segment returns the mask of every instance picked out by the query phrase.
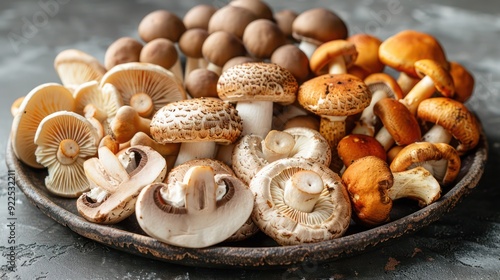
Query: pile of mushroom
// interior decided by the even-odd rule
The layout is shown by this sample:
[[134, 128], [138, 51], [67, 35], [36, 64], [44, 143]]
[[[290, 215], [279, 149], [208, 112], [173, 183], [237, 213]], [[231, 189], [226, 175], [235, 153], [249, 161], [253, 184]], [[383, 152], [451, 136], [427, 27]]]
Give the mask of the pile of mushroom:
[[[400, 198], [423, 207], [436, 201], [455, 182], [461, 167], [461, 157], [474, 150], [480, 139], [480, 123], [464, 103], [473, 94], [474, 78], [463, 66], [448, 59], [438, 40], [429, 34], [407, 29], [383, 40], [369, 34], [348, 34], [347, 25], [335, 12], [324, 8], [314, 8], [299, 13], [291, 10], [275, 11], [263, 1], [234, 0], [219, 8], [209, 5], [196, 5], [182, 17], [165, 10], [151, 11], [138, 24], [138, 38], [122, 37], [109, 45], [103, 62], [80, 50], [64, 50], [55, 58], [54, 65], [61, 82], [41, 84], [12, 105], [13, 122], [11, 132], [12, 149], [19, 160], [32, 168], [47, 169], [46, 188], [50, 194], [74, 199], [79, 213], [90, 222], [106, 224], [119, 223], [128, 218], [136, 219], [146, 234], [169, 245], [198, 248], [245, 239], [260, 231], [282, 245], [318, 242], [343, 236], [352, 223], [371, 228], [389, 222], [393, 204]], [[397, 78], [383, 72], [386, 67], [398, 72]]]

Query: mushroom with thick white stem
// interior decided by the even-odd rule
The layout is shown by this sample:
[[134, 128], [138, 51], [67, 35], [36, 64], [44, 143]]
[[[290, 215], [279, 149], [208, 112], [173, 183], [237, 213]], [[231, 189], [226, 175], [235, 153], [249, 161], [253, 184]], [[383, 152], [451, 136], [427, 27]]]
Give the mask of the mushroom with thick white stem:
[[[148, 185], [157, 182], [162, 182], [166, 175], [166, 167], [165, 160], [159, 153], [148, 147], [144, 146], [136, 146], [128, 148], [129, 152], [133, 152], [139, 162], [136, 168], [129, 173], [121, 165], [115, 155], [110, 152], [101, 153], [99, 158], [92, 158], [85, 162], [85, 172], [94, 185], [91, 191], [83, 194], [77, 199], [77, 208], [80, 215], [91, 222], [103, 224], [114, 224], [120, 222], [134, 213], [137, 197], [142, 189]], [[96, 181], [92, 178], [99, 178], [101, 175], [103, 179]], [[111, 180], [117, 181], [110, 184]]]
[[394, 183], [388, 191], [388, 195], [393, 201], [402, 198], [417, 200], [420, 207], [424, 207], [438, 200], [441, 196], [441, 186], [434, 176], [428, 170], [421, 166], [418, 166], [407, 170], [396, 172], [392, 172], [394, 179]]
[[150, 130], [152, 138], [161, 144], [168, 143], [182, 143], [175, 164], [176, 166], [186, 161], [197, 158], [214, 158], [216, 153], [217, 143], [224, 145], [228, 145], [236, 141], [240, 136], [242, 129], [242, 121], [236, 110], [232, 105], [217, 98], [195, 98], [167, 104], [153, 116], [150, 126]]
[[424, 121], [434, 123], [434, 124], [423, 136], [421, 140], [434, 143], [440, 142], [449, 144], [454, 137], [459, 143], [456, 148], [459, 154], [462, 155], [474, 148], [479, 143], [480, 133], [480, 127], [474, 114], [461, 102], [445, 97], [437, 97], [428, 99], [422, 101], [418, 107], [417, 112], [418, 118]]
[[263, 138], [257, 135], [252, 134], [243, 136], [237, 143], [234, 148], [232, 154], [232, 167], [237, 176], [248, 184], [258, 171], [264, 166], [272, 162], [282, 158], [295, 157], [305, 158], [318, 163], [329, 166], [331, 159], [331, 151], [327, 141], [318, 131], [303, 127], [296, 127], [287, 129], [282, 131], [272, 130]]
[[312, 72], [317, 76], [325, 74], [343, 74], [347, 73], [347, 68], [354, 64], [358, 56], [358, 52], [354, 44], [345, 40], [338, 39], [321, 44], [312, 54], [309, 60], [309, 65]]
[[[136, 215], [138, 223], [145, 232], [152, 237], [162, 242], [176, 246], [192, 248], [204, 248], [224, 241], [236, 232], [249, 219], [254, 203], [252, 193], [242, 181], [235, 177], [227, 174], [215, 174], [211, 166], [193, 166], [185, 174], [182, 181], [177, 181], [169, 185], [162, 183], [148, 185], [140, 192], [136, 205]], [[161, 196], [162, 191], [168, 195]], [[219, 197], [219, 190], [223, 191]]]
[[122, 97], [124, 105], [128, 105], [134, 108], [139, 114], [142, 117], [150, 118], [155, 112], [165, 105], [171, 102], [186, 99], [186, 93], [182, 84], [174, 77], [172, 73], [160, 66], [148, 63], [132, 62], [118, 65], [109, 70], [103, 77], [100, 84], [103, 86], [107, 83], [114, 85]]
[[232, 67], [226, 70], [219, 78], [217, 86], [217, 91], [220, 98], [225, 101], [232, 102], [237, 102], [236, 109], [243, 122], [243, 130], [242, 135], [254, 134], [264, 137], [271, 130], [273, 118], [273, 103], [276, 102], [285, 105], [291, 104], [295, 101], [298, 84], [293, 75], [286, 69], [278, 65], [270, 63], [243, 63]]
[[87, 119], [73, 112], [63, 111], [59, 111], [46, 116], [39, 124], [34, 138], [34, 142], [37, 147], [34, 153], [36, 157], [37, 162], [48, 169], [48, 174], [45, 180], [45, 185], [48, 191], [56, 195], [64, 197], [77, 197], [89, 189], [90, 185], [85, 175], [83, 167], [85, 160], [96, 155], [99, 142], [97, 133]]
[[56, 57], [54, 61], [54, 67], [63, 85], [72, 91], [73, 90], [80, 85], [86, 82], [93, 81], [99, 81], [105, 73], [106, 71], [105, 67], [100, 63], [98, 59], [82, 51], [75, 49], [67, 49], [60, 52]]
[[65, 87], [59, 84], [53, 83], [46, 83], [38, 86], [31, 90], [23, 99], [17, 110], [12, 123], [11, 132], [11, 138], [12, 148], [15, 155], [20, 161], [34, 168], [43, 168], [43, 166], [37, 162], [35, 155], [36, 146], [34, 142], [34, 138], [39, 124], [43, 118], [52, 113], [59, 111], [75, 111], [75, 101], [70, 91]]
[[252, 213], [252, 218], [259, 228], [281, 245], [290, 245], [317, 242], [338, 238], [346, 232], [351, 220], [351, 206], [346, 189], [340, 177], [326, 166], [303, 158], [287, 158], [275, 161], [263, 167], [255, 176], [250, 183], [250, 187], [255, 197], [254, 209]]

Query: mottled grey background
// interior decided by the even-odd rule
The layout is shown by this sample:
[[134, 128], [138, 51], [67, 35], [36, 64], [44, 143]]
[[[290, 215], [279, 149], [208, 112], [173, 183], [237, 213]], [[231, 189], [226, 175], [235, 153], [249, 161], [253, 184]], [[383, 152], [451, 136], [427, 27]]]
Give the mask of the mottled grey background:
[[[18, 271], [12, 274], [6, 271], [7, 222], [6, 217], [6, 166], [0, 163], [0, 279], [7, 279], [268, 279], [373, 279], [500, 279], [500, 193], [498, 183], [500, 140], [500, 60], [500, 1], [403, 1], [396, 0], [332, 1], [280, 0], [269, 2], [275, 11], [286, 8], [300, 12], [313, 7], [327, 7], [337, 12], [347, 23], [351, 33], [368, 32], [383, 39], [403, 29], [414, 29], [430, 33], [440, 40], [449, 58], [465, 65], [475, 75], [476, 83], [474, 97], [466, 104], [479, 115], [488, 136], [490, 147], [489, 160], [484, 177], [478, 187], [447, 215], [416, 234], [402, 238], [394, 243], [361, 255], [325, 264], [306, 264], [286, 269], [261, 271], [245, 270], [218, 270], [191, 268], [164, 263], [119, 252], [79, 236], [45, 216], [29, 203], [19, 190], [16, 203], [18, 256]], [[53, 68], [53, 60], [59, 51], [75, 47], [91, 54], [102, 60], [107, 46], [118, 37], [127, 36], [138, 38], [137, 27], [143, 16], [156, 9], [169, 9], [182, 17], [188, 9], [199, 3], [206, 3], [221, 7], [228, 1], [179, 1], [155, 0], [117, 1], [40, 0], [36, 1], [0, 1], [0, 104], [1, 108], [0, 159], [3, 163], [11, 120], [10, 105], [18, 97], [25, 95], [37, 85], [47, 82], [60, 82]], [[57, 4], [50, 14], [44, 11], [43, 6], [48, 3]], [[35, 29], [27, 28], [31, 23]]]

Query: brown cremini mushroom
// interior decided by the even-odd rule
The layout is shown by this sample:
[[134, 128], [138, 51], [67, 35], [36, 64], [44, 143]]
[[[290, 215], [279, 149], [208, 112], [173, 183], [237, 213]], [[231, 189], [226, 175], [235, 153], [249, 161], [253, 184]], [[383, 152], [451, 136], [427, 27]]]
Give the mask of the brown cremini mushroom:
[[130, 37], [121, 37], [109, 45], [105, 53], [104, 61], [104, 65], [107, 70], [109, 70], [115, 66], [120, 64], [132, 62], [138, 62], [140, 59], [140, 54], [143, 47], [143, 44], [135, 39]]
[[345, 40], [338, 39], [338, 40], [329, 41], [319, 45], [310, 57], [309, 64], [311, 71], [317, 76], [324, 74], [343, 74], [347, 73], [347, 68], [354, 64], [358, 56], [358, 52], [354, 44]]
[[308, 78], [310, 72], [309, 67], [309, 60], [303, 51], [296, 46], [292, 44], [285, 44], [274, 51], [271, 56], [270, 61], [281, 66], [290, 71], [300, 85], [304, 81]]
[[183, 19], [184, 26], [186, 27], [186, 33], [190, 29], [200, 28], [208, 31], [208, 25], [209, 21], [212, 16], [217, 10], [217, 8], [211, 5], [205, 4], [198, 4], [189, 9], [184, 16]]
[[158, 38], [164, 38], [168, 39], [173, 42], [178, 42], [181, 35], [185, 32], [186, 28], [182, 20], [175, 14], [169, 11], [165, 10], [156, 10], [146, 15], [141, 21], [138, 26], [138, 33], [142, 40], [146, 42], [146, 43]]
[[185, 81], [185, 87], [190, 96], [194, 98], [207, 97], [214, 97], [218, 98], [217, 88], [217, 84], [219, 77], [216, 73], [207, 69], [202, 68], [198, 68], [190, 72]]
[[275, 23], [268, 19], [257, 19], [248, 24], [244, 31], [242, 38], [243, 43], [248, 53], [252, 56], [258, 59], [269, 59], [275, 50], [286, 43], [286, 37]]
[[259, 0], [233, 0], [228, 3], [228, 5], [239, 7], [246, 9], [250, 11], [254, 14], [257, 19], [262, 19], [273, 20], [273, 12], [271, 7], [263, 1]]
[[56, 57], [54, 61], [54, 67], [63, 85], [67, 87], [71, 90], [73, 90], [81, 84], [90, 81], [99, 81], [106, 71], [106, 68], [94, 57], [82, 51], [74, 49], [68, 49], [60, 52]]
[[233, 35], [237, 38], [241, 40], [243, 36], [244, 31], [248, 24], [257, 19], [254, 13], [247, 9], [240, 7], [232, 5], [225, 5], [216, 11], [212, 16], [209, 21], [208, 26], [208, 32], [211, 34], [215, 32], [222, 31], [227, 32]]
[[174, 43], [168, 39], [164, 38], [157, 38], [152, 40], [145, 44], [140, 53], [139, 62], [155, 64], [160, 66], [170, 71], [182, 82], [184, 78], [181, 67], [178, 67], [179, 54], [178, 53]]
[[207, 60], [203, 58], [202, 48], [205, 41], [209, 34], [207, 30], [199, 28], [192, 28], [183, 33], [179, 41], [179, 47], [181, 51], [186, 57], [185, 61], [184, 80], [186, 80], [190, 73], [192, 71], [199, 68], [207, 68], [208, 64]]
[[217, 31], [210, 34], [205, 40], [202, 47], [202, 52], [203, 56], [208, 62], [207, 69], [213, 71], [219, 75], [221, 74], [223, 65], [227, 62], [232, 58], [240, 56], [245, 56], [246, 52], [245, 48], [241, 40], [234, 35], [228, 32], [224, 31]]
[[285, 35], [288, 40], [288, 43], [293, 43], [296, 41], [295, 40], [292, 35], [293, 31], [292, 28], [293, 22], [296, 18], [298, 16], [297, 12], [294, 11], [290, 9], [284, 9], [274, 13], [274, 17], [273, 15], [274, 20], [278, 26]]

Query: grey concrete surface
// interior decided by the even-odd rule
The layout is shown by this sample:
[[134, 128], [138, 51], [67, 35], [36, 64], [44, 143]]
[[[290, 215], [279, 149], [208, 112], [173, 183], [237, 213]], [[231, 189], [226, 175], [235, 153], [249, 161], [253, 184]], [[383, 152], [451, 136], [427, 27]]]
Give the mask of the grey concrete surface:
[[[431, 33], [441, 41], [449, 59], [462, 63], [474, 74], [476, 81], [474, 97], [466, 104], [479, 115], [487, 134], [490, 147], [489, 159], [483, 178], [477, 188], [449, 213], [423, 230], [380, 248], [352, 257], [323, 264], [304, 264], [285, 269], [263, 270], [220, 270], [174, 265], [120, 252], [77, 235], [68, 229], [58, 224], [31, 205], [18, 189], [16, 196], [16, 256], [17, 268], [15, 272], [7, 271], [9, 233], [7, 215], [7, 172], [5, 164], [0, 164], [0, 279], [292, 279], [500, 279], [500, 193], [498, 176], [500, 160], [500, 81], [500, 2], [477, 0], [415, 1], [385, 0], [341, 1], [269, 0], [275, 12], [286, 7], [300, 12], [313, 7], [327, 7], [337, 12], [347, 23], [351, 33], [368, 32], [383, 39], [401, 30], [409, 28]], [[169, 9], [182, 17], [188, 9], [201, 1], [188, 0], [178, 1], [153, 0], [117, 1], [38, 0], [34, 1], [4, 1], [0, 2], [0, 143], [0, 161], [4, 162], [5, 151], [12, 119], [9, 109], [12, 102], [43, 82], [60, 82], [52, 66], [56, 53], [67, 48], [77, 48], [92, 54], [102, 60], [107, 46], [118, 37], [127, 36], [138, 38], [137, 26], [142, 17], [156, 9]], [[215, 0], [203, 2], [220, 7], [228, 0]]]

